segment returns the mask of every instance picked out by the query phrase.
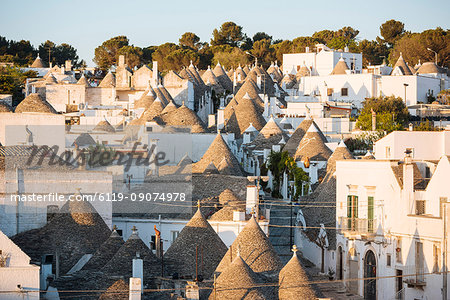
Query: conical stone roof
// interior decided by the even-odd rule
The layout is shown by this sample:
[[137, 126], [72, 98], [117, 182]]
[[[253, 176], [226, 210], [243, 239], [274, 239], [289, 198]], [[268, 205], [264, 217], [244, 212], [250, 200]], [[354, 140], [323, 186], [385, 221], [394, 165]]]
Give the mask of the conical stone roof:
[[160, 99], [159, 100], [159, 97], [155, 99], [149, 108], [145, 111], [144, 112], [141, 117], [142, 122], [147, 122], [151, 121], [162, 113], [164, 109], [164, 105]]
[[60, 270], [61, 274], [66, 274], [78, 261], [84, 254], [94, 253], [99, 246], [108, 238], [111, 232], [102, 218], [88, 201], [75, 201], [67, 201], [50, 222], [40, 229], [36, 229], [21, 233], [12, 238], [15, 243], [31, 257], [33, 261], [39, 262], [43, 254], [54, 254], [58, 253], [60, 257]]
[[134, 103], [134, 108], [142, 108], [147, 109], [152, 105], [155, 100], [155, 94], [152, 88], [148, 89], [150, 90], [145, 91], [143, 95], [136, 101]]
[[123, 246], [124, 242], [121, 236], [117, 232], [115, 228], [114, 228], [111, 234], [107, 240], [98, 248], [90, 259], [83, 268], [83, 270], [89, 270], [98, 271], [109, 262], [118, 250]]
[[393, 70], [398, 67], [403, 73], [403, 75], [412, 75], [412, 73], [408, 66], [403, 58], [402, 53], [400, 53], [400, 55], [396, 63], [393, 68]]
[[296, 75], [297, 80], [302, 77], [309, 76], [310, 74], [310, 70], [305, 64], [305, 62], [303, 62], [303, 63]]
[[[294, 156], [297, 149], [303, 137], [306, 133], [312, 124], [313, 124], [318, 128], [314, 121], [311, 118], [307, 117], [301, 122], [289, 139], [283, 149], [283, 151], [288, 151], [288, 152], [290, 156]], [[321, 131], [319, 129], [319, 134], [321, 135], [323, 142], [327, 142], [326, 138], [325, 137]]]
[[84, 73], [79, 80], [78, 79], [77, 85], [83, 85], [87, 87], [91, 86], [90, 85], [88, 81], [84, 75]]
[[264, 110], [264, 101], [259, 96], [260, 91], [254, 82], [254, 81], [250, 80], [246, 80], [242, 86], [239, 89], [235, 96], [236, 99], [238, 103], [247, 95], [257, 104], [258, 104], [258, 110], [261, 114]]
[[129, 286], [123, 279], [119, 279], [113, 283], [105, 292], [101, 294], [99, 300], [128, 300], [129, 298]]
[[293, 256], [285, 266], [281, 270], [279, 274], [279, 300], [304, 299], [315, 299], [317, 298], [314, 291], [308, 283], [309, 279], [298, 258], [295, 246], [295, 251]]
[[220, 174], [220, 173], [217, 168], [214, 164], [213, 162], [210, 162], [206, 168], [204, 169], [203, 174], [209, 175], [214, 174]]
[[12, 112], [12, 108], [7, 104], [3, 102], [0, 102], [0, 112]]
[[239, 129], [241, 134], [249, 127], [251, 123], [258, 131], [262, 129], [266, 123], [266, 122], [257, 106], [253, 100], [243, 98], [243, 99], [239, 101], [237, 106], [235, 109], [235, 114]]
[[39, 58], [39, 54], [36, 59], [35, 59], [33, 63], [30, 67], [33, 68], [44, 68], [43, 62], [42, 61], [40, 57]]
[[176, 106], [172, 100], [170, 100], [170, 101], [164, 109], [161, 114], [163, 115], [164, 114], [168, 114], [173, 112], [177, 110], [178, 107]]
[[341, 141], [338, 146], [328, 160], [327, 165], [327, 172], [334, 172], [336, 169], [336, 162], [337, 160], [350, 159], [354, 159], [353, 155], [350, 152], [343, 141]]
[[223, 94], [225, 91], [224, 87], [221, 85], [219, 80], [214, 74], [210, 67], [208, 65], [208, 68], [203, 74], [201, 77], [203, 81], [207, 86], [211, 86], [211, 87], [215, 92], [217, 94]]
[[231, 262], [237, 255], [238, 251], [243, 260], [246, 262], [253, 271], [258, 273], [263, 272], [278, 272], [282, 267], [281, 261], [265, 233], [262, 230], [253, 216], [244, 228], [239, 234], [221, 261], [216, 270], [218, 272], [223, 272], [230, 266]]
[[115, 87], [116, 83], [115, 75], [110, 72], [108, 72], [106, 76], [103, 79], [98, 86], [99, 87], [104, 88], [108, 88]]
[[220, 64], [219, 62], [215, 67], [213, 71], [212, 71], [218, 80], [220, 84], [223, 88], [229, 92], [232, 92], [233, 90], [233, 86], [232, 82], [228, 76], [225, 71]]
[[294, 75], [286, 74], [283, 78], [281, 82], [283, 86], [287, 89], [292, 89], [295, 85], [296, 83]]
[[128, 277], [132, 275], [132, 260], [136, 257], [138, 253], [144, 264], [144, 278], [146, 278], [161, 275], [160, 261], [144, 243], [140, 238], [136, 230], [135, 229], [128, 239], [114, 255], [111, 259], [102, 269], [104, 273], [110, 276], [124, 276]]
[[224, 110], [224, 116], [226, 119], [230, 119], [229, 118], [234, 111], [238, 104], [238, 103], [235, 97], [233, 97], [226, 106]]
[[[259, 279], [257, 275], [242, 258], [241, 256], [236, 256], [224, 270], [216, 280], [216, 291], [212, 293], [209, 298], [210, 300], [229, 299], [251, 299], [246, 297], [250, 296], [250, 292], [259, 289], [255, 287], [259, 284]], [[257, 299], [259, 298], [252, 298]]]
[[99, 131], [111, 133], [114, 133], [115, 131], [114, 127], [106, 120], [102, 120], [104, 121], [101, 121], [95, 126], [93, 130], [95, 131]]
[[422, 64], [417, 71], [417, 74], [434, 74], [441, 73], [441, 72], [438, 66], [433, 62], [426, 62]]
[[299, 160], [304, 156], [308, 157], [312, 161], [326, 161], [331, 156], [332, 152], [325, 144], [321, 137], [317, 128], [313, 123], [310, 127], [302, 139], [295, 153], [294, 158], [295, 160]]
[[346, 71], [349, 70], [349, 69], [345, 61], [342, 56], [341, 57], [331, 73], [331, 75], [347, 74]]
[[[236, 79], [238, 82], [241, 82], [245, 80], [246, 76], [246, 74], [240, 65], [239, 66], [236, 70], [235, 73], [236, 71]], [[237, 75], [240, 75], [240, 81], [239, 80], [239, 76]]]
[[163, 118], [167, 125], [176, 126], [186, 126], [191, 128], [191, 133], [203, 133], [207, 132], [206, 126], [196, 113], [187, 107], [183, 104], [183, 105], [171, 113], [167, 114], [167, 117]]
[[97, 144], [90, 134], [86, 133], [82, 133], [76, 138], [73, 144], [73, 146], [78, 145], [76, 146], [83, 147]]
[[22, 100], [16, 108], [15, 111], [17, 113], [31, 112], [50, 113], [55, 114], [56, 110], [52, 107], [50, 103], [40, 97], [40, 95], [36, 93], [31, 93], [23, 100]]
[[219, 195], [219, 203], [222, 205], [226, 205], [231, 202], [236, 202], [241, 201], [236, 195], [233, 191], [227, 188]]
[[199, 208], [191, 219], [179, 234], [177, 238], [164, 255], [164, 260], [173, 270], [182, 276], [191, 276], [195, 279], [196, 269], [196, 251], [198, 254], [198, 266], [199, 274], [206, 278], [210, 278], [220, 261], [227, 251], [227, 247], [205, 218]]
[[217, 166], [221, 163], [224, 158], [230, 160], [231, 168], [230, 172], [232, 171], [233, 175], [238, 176], [243, 176], [239, 163], [234, 155], [224, 140], [220, 132], [213, 141], [203, 156], [200, 161], [194, 164], [193, 171], [199, 173], [203, 173], [209, 164], [213, 163], [213, 165]]
[[255, 145], [255, 149], [259, 150], [266, 149], [271, 149], [273, 145], [277, 144], [283, 139], [289, 139], [282, 130], [274, 120], [272, 116], [256, 137], [251, 143], [251, 145]]

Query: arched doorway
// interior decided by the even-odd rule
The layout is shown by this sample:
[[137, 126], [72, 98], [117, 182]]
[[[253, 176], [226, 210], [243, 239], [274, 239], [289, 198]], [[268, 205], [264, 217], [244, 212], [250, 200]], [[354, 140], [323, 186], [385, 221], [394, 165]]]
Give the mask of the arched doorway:
[[[364, 265], [364, 278], [372, 278], [376, 277], [376, 258], [374, 252], [370, 250], [368, 250], [365, 256]], [[370, 300], [376, 300], [376, 279], [372, 279], [368, 280], [364, 280], [364, 298]]]
[[347, 258], [348, 270], [348, 277], [349, 279], [353, 279], [355, 280], [350, 280], [347, 282], [347, 286], [350, 293], [354, 294], [358, 294], [358, 288], [359, 280], [356, 280], [360, 277], [358, 273], [359, 268], [358, 257], [357, 259], [356, 249], [354, 248], [350, 248], [348, 254]]
[[343, 279], [343, 251], [341, 246], [339, 246], [337, 252], [337, 259], [336, 264], [337, 262], [336, 271], [337, 279], [339, 280]]

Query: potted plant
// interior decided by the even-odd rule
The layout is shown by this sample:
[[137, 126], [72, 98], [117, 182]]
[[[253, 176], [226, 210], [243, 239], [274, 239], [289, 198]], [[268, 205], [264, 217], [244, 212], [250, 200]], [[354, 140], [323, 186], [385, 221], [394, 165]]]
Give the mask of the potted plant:
[[335, 271], [333, 270], [329, 267], [328, 270], [328, 277], [331, 282], [334, 278]]

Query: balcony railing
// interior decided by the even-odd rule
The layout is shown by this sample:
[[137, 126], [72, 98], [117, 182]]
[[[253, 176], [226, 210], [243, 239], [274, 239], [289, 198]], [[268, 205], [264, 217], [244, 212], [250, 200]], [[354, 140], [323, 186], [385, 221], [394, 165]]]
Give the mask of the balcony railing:
[[343, 232], [349, 232], [361, 234], [368, 233], [372, 233], [376, 232], [376, 220], [374, 219], [349, 218], [347, 218], [349, 217], [339, 217], [339, 227], [342, 233]]
[[419, 287], [424, 286], [426, 285], [425, 274], [426, 270], [423, 267], [419, 266], [405, 266], [403, 269], [404, 278], [404, 282], [408, 284], [410, 286], [415, 286]]

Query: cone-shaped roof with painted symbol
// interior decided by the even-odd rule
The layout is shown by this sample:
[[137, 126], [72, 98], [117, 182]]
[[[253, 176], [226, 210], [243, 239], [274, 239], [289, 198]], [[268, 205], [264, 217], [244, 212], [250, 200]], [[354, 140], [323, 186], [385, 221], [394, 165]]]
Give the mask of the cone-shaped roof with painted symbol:
[[295, 153], [294, 158], [295, 160], [299, 160], [304, 156], [308, 157], [312, 161], [324, 161], [328, 160], [332, 153], [330, 149], [326, 146], [321, 136], [320, 136], [318, 128], [313, 124], [311, 125], [306, 133], [303, 137]]
[[193, 171], [197, 173], [203, 173], [210, 163], [213, 163], [216, 167], [221, 163], [224, 158], [230, 161], [229, 171], [233, 173], [233, 175], [238, 176], [243, 176], [243, 174], [239, 163], [234, 155], [224, 140], [221, 134], [219, 132], [216, 137], [211, 144], [208, 149], [203, 156], [198, 162], [193, 165]]
[[182, 230], [176, 239], [165, 253], [164, 258], [165, 262], [169, 265], [172, 270], [182, 276], [193, 276], [195, 279], [196, 271], [196, 263], [197, 263], [199, 274], [206, 278], [210, 278], [220, 261], [227, 251], [227, 248], [221, 239], [208, 222], [203, 215], [199, 206], [197, 211], [191, 219]]
[[216, 270], [218, 272], [224, 272], [231, 263], [233, 259], [237, 256], [238, 248], [242, 258], [254, 272], [278, 272], [282, 267], [282, 263], [275, 250], [265, 233], [262, 230], [253, 216], [247, 223], [243, 230], [239, 234], [221, 261]]
[[309, 283], [309, 279], [297, 255], [297, 248], [294, 244], [293, 249], [294, 254], [287, 264], [282, 268], [279, 274], [279, 300], [304, 299], [316, 299], [316, 295], [314, 291], [311, 287]]

